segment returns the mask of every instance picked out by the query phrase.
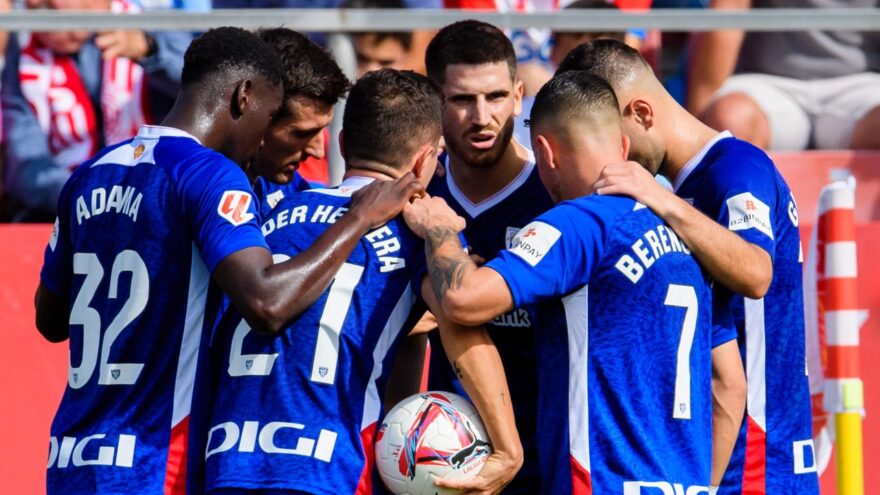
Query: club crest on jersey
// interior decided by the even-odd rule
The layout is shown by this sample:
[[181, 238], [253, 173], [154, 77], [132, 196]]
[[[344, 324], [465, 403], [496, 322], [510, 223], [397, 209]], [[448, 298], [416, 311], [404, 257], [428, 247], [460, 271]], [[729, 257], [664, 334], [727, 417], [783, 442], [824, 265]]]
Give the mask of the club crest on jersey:
[[235, 226], [241, 225], [253, 219], [254, 215], [248, 211], [251, 201], [251, 196], [248, 192], [232, 190], [224, 192], [217, 209], [218, 214]]
[[111, 371], [111, 375], [114, 380], [118, 379], [121, 373], [119, 369], [114, 369], [112, 370]]
[[143, 144], [139, 144], [134, 150], [133, 155], [135, 160], [139, 159], [143, 154], [145, 150], [145, 146]]
[[248, 359], [245, 363], [245, 367], [247, 370], [251, 370], [253, 366], [254, 361], [252, 359]]
[[533, 267], [539, 263], [561, 236], [561, 232], [551, 225], [538, 221], [534, 221], [529, 224], [518, 232], [512, 241], [512, 246], [509, 248], [511, 252], [517, 255]]
[[324, 378], [327, 374], [329, 370], [327, 367], [319, 367], [318, 371], [320, 376]]

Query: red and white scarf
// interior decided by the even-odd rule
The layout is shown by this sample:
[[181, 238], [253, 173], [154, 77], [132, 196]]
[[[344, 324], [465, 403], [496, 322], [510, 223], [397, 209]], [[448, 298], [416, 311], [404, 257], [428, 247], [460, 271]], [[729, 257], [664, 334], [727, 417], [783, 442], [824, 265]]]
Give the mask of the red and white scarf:
[[[99, 128], [94, 107], [72, 57], [56, 54], [42, 46], [32, 35], [20, 54], [19, 73], [22, 93], [35, 114], [40, 126], [48, 137], [50, 149], [58, 166], [75, 167], [95, 154], [103, 144], [109, 145], [133, 137], [141, 126], [150, 122], [146, 107], [146, 91], [144, 70], [140, 65], [126, 58], [116, 58], [102, 61], [102, 72], [100, 104], [103, 124], [103, 136], [99, 135]], [[111, 9], [115, 13], [133, 13], [138, 11], [136, 7], [121, 0], [113, 0]]]

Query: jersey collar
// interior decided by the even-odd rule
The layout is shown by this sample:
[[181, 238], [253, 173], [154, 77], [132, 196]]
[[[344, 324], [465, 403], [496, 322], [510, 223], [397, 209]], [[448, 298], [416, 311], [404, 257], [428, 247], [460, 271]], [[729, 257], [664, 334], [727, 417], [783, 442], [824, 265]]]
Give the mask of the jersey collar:
[[731, 132], [728, 130], [718, 134], [713, 138], [693, 157], [688, 161], [674, 181], [673, 185], [673, 189], [676, 193], [680, 187], [698, 165], [702, 162], [706, 155], [716, 143], [723, 139], [734, 137]]
[[459, 188], [455, 182], [449, 167], [449, 157], [447, 153], [444, 165], [446, 169], [446, 180], [447, 186], [451, 195], [472, 218], [474, 218], [501, 202], [522, 186], [527, 181], [535, 167], [535, 158], [533, 152], [526, 147], [522, 147], [527, 151], [527, 160], [525, 165], [517, 176], [509, 183], [497, 192], [479, 203], [474, 203], [469, 200]]
[[182, 130], [175, 128], [163, 126], [149, 125], [143, 125], [140, 129], [135, 139], [157, 139], [161, 137], [180, 137], [192, 139], [201, 144], [198, 138]]
[[356, 191], [375, 181], [375, 178], [360, 176], [352, 176], [347, 178], [335, 188], [317, 189], [311, 189], [304, 191], [324, 194], [341, 197], [349, 197]]

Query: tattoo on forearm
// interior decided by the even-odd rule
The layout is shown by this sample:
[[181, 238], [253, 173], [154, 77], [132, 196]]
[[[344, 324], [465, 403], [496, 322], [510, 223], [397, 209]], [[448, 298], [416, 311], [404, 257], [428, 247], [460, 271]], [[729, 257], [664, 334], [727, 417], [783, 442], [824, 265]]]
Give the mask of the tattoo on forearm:
[[428, 230], [426, 237], [426, 244], [430, 261], [428, 265], [432, 287], [437, 298], [441, 303], [449, 289], [455, 289], [460, 288], [465, 269], [471, 262], [466, 253], [462, 251], [452, 256], [436, 256], [436, 252], [444, 243], [457, 239], [457, 230], [446, 227], [438, 227]]

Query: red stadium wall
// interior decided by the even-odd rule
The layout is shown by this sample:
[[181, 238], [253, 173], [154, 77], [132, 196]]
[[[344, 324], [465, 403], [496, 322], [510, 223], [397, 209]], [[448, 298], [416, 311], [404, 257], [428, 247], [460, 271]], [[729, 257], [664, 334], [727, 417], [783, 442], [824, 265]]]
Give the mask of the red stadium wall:
[[[49, 429], [52, 417], [65, 387], [67, 359], [67, 344], [52, 345], [43, 340], [34, 328], [33, 295], [36, 287], [44, 249], [51, 227], [47, 225], [0, 225], [0, 318], [4, 338], [0, 347], [0, 436], [3, 446], [0, 456], [0, 493], [29, 495], [43, 493]], [[880, 154], [832, 153], [780, 154], [775, 156], [777, 163], [794, 191], [800, 210], [802, 240], [806, 244], [815, 212], [815, 202], [821, 187], [828, 181], [829, 173], [834, 168], [848, 167], [859, 180], [856, 203], [859, 282], [859, 298], [862, 308], [869, 309], [869, 318], [861, 333], [861, 351], [867, 415], [864, 424], [866, 495], [880, 495], [880, 449], [875, 448], [880, 442], [880, 367], [872, 358], [880, 355], [880, 289], [874, 281], [880, 280], [880, 256], [876, 255], [875, 246], [880, 245]], [[823, 495], [834, 494], [833, 462], [822, 478]]]

